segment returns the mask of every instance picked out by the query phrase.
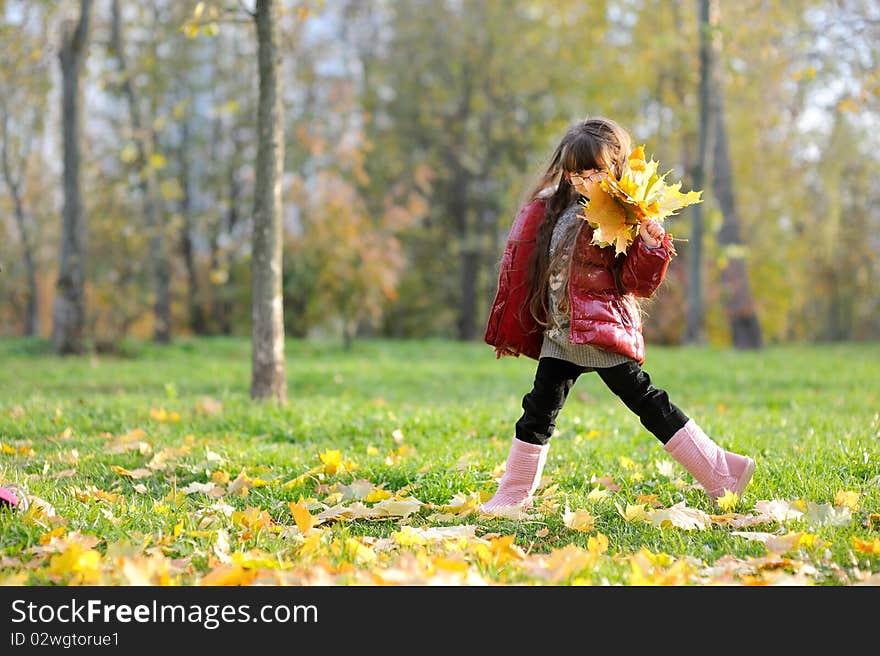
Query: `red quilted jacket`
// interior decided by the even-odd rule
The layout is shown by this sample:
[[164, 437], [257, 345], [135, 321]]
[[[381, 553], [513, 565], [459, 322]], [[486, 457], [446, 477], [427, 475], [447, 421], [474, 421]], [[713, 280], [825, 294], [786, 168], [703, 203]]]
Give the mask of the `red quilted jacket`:
[[[591, 244], [592, 230], [584, 221], [576, 238], [569, 275], [570, 342], [580, 344], [589, 344], [633, 358], [640, 364], [644, 362], [645, 354], [641, 315], [633, 296], [650, 297], [663, 281], [669, 263], [675, 253], [669, 234], [657, 248], [649, 248], [637, 237], [624, 258], [621, 280], [627, 293], [623, 296], [617, 291], [611, 269], [615, 257], [612, 247], [601, 248]], [[497, 356], [522, 354], [538, 360], [543, 339], [543, 329], [532, 317], [526, 303], [528, 292], [527, 277], [529, 259], [536, 244], [537, 232], [544, 215], [544, 201], [539, 199], [526, 204], [520, 211], [508, 236], [499, 274], [498, 290], [490, 312], [484, 340], [495, 348]]]

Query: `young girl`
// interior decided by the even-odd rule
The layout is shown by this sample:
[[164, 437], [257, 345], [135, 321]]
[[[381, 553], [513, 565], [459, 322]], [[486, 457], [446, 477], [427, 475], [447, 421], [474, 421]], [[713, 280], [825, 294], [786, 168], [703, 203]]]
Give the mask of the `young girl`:
[[523, 354], [539, 361], [532, 390], [522, 399], [523, 414], [517, 422], [504, 473], [494, 497], [480, 507], [483, 512], [496, 513], [503, 509], [528, 507], [541, 478], [557, 416], [578, 376], [595, 371], [602, 380], [663, 444], [666, 451], [692, 474], [714, 501], [727, 490], [741, 494], [755, 471], [755, 460], [721, 449], [698, 425], [670, 401], [665, 391], [652, 385], [649, 375], [641, 369], [645, 354], [640, 310], [634, 297], [651, 297], [662, 282], [674, 251], [670, 237], [656, 221], [645, 221], [627, 253], [615, 256], [613, 247], [591, 245], [592, 228], [577, 215], [584, 213], [580, 195], [569, 182], [570, 175], [593, 169], [610, 169], [619, 179], [624, 173], [631, 147], [630, 136], [615, 122], [605, 118], [596, 118], [573, 124], [557, 148], [545, 174], [518, 215], [509, 235], [501, 267], [498, 292], [491, 310], [485, 338], [499, 356]]

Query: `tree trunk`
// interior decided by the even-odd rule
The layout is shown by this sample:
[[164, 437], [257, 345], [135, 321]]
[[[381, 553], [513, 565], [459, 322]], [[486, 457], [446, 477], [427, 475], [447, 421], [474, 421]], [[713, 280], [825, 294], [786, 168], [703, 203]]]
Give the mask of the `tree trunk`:
[[187, 273], [189, 317], [189, 322], [191, 330], [198, 335], [205, 333], [205, 318], [202, 310], [192, 236], [193, 230], [191, 173], [189, 160], [190, 152], [190, 121], [189, 116], [185, 116], [181, 124], [180, 163], [180, 181], [182, 192], [180, 206], [183, 223], [181, 244]]
[[[146, 224], [149, 235], [149, 250], [155, 289], [154, 314], [154, 341], [161, 344], [168, 344], [171, 340], [170, 267], [167, 249], [164, 218], [160, 206], [156, 176], [151, 166], [147, 163], [147, 171], [143, 185], [144, 205]], [[156, 152], [157, 138], [153, 131], [150, 152]]]
[[[724, 109], [723, 81], [716, 75], [715, 98], [717, 110], [714, 117], [715, 135], [713, 158], [713, 190], [723, 215], [722, 224], [718, 239], [719, 246], [725, 251], [727, 263], [720, 274], [725, 293], [725, 305], [734, 346], [740, 349], [761, 348], [762, 336], [750, 288], [741, 237], [741, 224], [735, 197], [732, 165], [730, 156]], [[710, 0], [713, 12], [717, 14], [717, 0]]]
[[275, 0], [257, 0], [255, 18], [258, 40], [259, 93], [258, 108], [258, 142], [256, 168], [253, 235], [252, 242], [252, 369], [251, 396], [255, 399], [274, 399], [282, 403], [286, 398], [282, 282], [282, 229], [281, 178], [283, 170], [283, 136], [279, 70], [281, 65], [277, 31], [277, 9]]
[[27, 148], [23, 148], [19, 156], [18, 173], [17, 178], [13, 170], [9, 158], [9, 145], [8, 116], [7, 109], [4, 104], [0, 103], [2, 110], [2, 164], [3, 176], [12, 198], [15, 222], [22, 245], [23, 257], [28, 287], [28, 296], [24, 327], [24, 336], [39, 336], [40, 332], [37, 283], [33, 247], [27, 227], [27, 223], [23, 203], [21, 185], [24, 179], [27, 165]]
[[115, 53], [122, 78], [122, 89], [127, 101], [138, 155], [137, 164], [141, 178], [140, 186], [142, 190], [145, 221], [149, 239], [149, 265], [154, 283], [154, 341], [161, 343], [170, 343], [171, 335], [170, 270], [165, 235], [165, 227], [158, 199], [158, 186], [150, 155], [157, 151], [157, 136], [151, 125], [145, 128], [125, 57], [119, 0], [113, 0], [111, 7], [111, 46]]
[[[710, 15], [710, 0], [699, 0], [699, 53], [700, 71], [699, 94], [699, 126], [697, 159], [693, 172], [693, 189], [701, 190], [705, 184], [712, 138], [712, 77], [714, 73], [713, 30], [716, 26], [717, 15]], [[705, 314], [703, 288], [704, 204], [698, 203], [691, 208], [692, 225], [686, 248], [688, 263], [687, 311], [684, 341], [689, 344], [703, 344], [705, 340], [704, 322]]]
[[477, 273], [479, 261], [479, 250], [469, 214], [469, 184], [470, 176], [461, 159], [467, 146], [467, 123], [471, 113], [473, 92], [473, 81], [469, 68], [466, 63], [462, 71], [463, 87], [453, 129], [459, 131], [458, 142], [447, 155], [448, 166], [453, 174], [449, 198], [449, 209], [458, 231], [460, 250], [460, 289], [458, 323], [458, 337], [462, 340], [472, 340], [475, 336], [475, 312]]
[[[221, 296], [218, 307], [219, 311], [221, 333], [228, 336], [232, 334], [233, 303], [232, 298], [235, 286], [235, 270], [233, 266], [233, 258], [227, 249], [225, 256], [226, 277], [221, 287]], [[225, 233], [231, 236], [239, 223], [242, 188], [239, 178], [237, 163], [233, 160], [228, 170], [229, 190], [228, 208], [225, 225]], [[232, 134], [233, 153], [241, 152], [244, 147], [238, 130], [233, 127]]]
[[28, 287], [28, 297], [25, 320], [24, 335], [36, 337], [40, 335], [39, 307], [35, 260], [34, 261], [33, 249], [27, 229], [24, 211], [21, 199], [16, 188], [16, 192], [13, 197], [15, 218], [22, 243], [25, 268]]
[[84, 294], [85, 238], [86, 220], [82, 204], [80, 154], [82, 118], [82, 98], [80, 84], [81, 75], [88, 47], [91, 0], [81, 0], [79, 20], [75, 27], [69, 22], [64, 27], [59, 55], [62, 74], [63, 189], [64, 195], [59, 271], [53, 310], [53, 342], [55, 350], [60, 354], [81, 353], [84, 349], [85, 298]]

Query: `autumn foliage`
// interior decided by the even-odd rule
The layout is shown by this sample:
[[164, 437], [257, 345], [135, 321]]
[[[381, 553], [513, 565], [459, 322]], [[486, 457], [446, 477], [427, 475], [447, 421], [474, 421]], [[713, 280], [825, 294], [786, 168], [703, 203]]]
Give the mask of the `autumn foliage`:
[[571, 177], [572, 186], [585, 197], [583, 218], [594, 230], [592, 243], [604, 247], [613, 245], [618, 255], [626, 252], [633, 241], [642, 222], [651, 220], [660, 222], [687, 206], [702, 201], [700, 191], [681, 193], [681, 182], [669, 185], [665, 180], [669, 173], [658, 174], [659, 163], [653, 159], [645, 161], [644, 146], [640, 146], [629, 155], [627, 168], [621, 177], [617, 178], [610, 169], [585, 171]]

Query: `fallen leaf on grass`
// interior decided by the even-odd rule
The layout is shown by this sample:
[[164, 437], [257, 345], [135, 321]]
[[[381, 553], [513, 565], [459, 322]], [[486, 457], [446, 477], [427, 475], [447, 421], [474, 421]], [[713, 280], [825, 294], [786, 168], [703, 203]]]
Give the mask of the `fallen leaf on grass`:
[[74, 469], [68, 469], [57, 472], [52, 477], [57, 479], [62, 478], [72, 477], [78, 473], [78, 469], [72, 468]]
[[502, 566], [510, 562], [522, 561], [526, 557], [521, 548], [514, 543], [514, 536], [504, 536], [489, 540], [488, 544], [480, 543], [475, 545], [474, 550], [479, 559], [486, 565], [498, 567]]
[[638, 553], [629, 557], [629, 561], [631, 570], [629, 582], [633, 586], [662, 585], [682, 585], [688, 583], [697, 571], [695, 565], [685, 558], [676, 559], [664, 553], [655, 554], [643, 547]]
[[746, 539], [763, 543], [769, 552], [780, 556], [796, 549], [803, 547], [813, 548], [822, 544], [816, 535], [803, 532], [790, 532], [784, 535], [762, 532], [747, 532], [733, 531], [730, 535], [735, 535]]
[[421, 546], [433, 543], [446, 543], [461, 544], [462, 541], [466, 542], [475, 538], [477, 526], [472, 525], [457, 525], [459, 526], [418, 528], [409, 526], [402, 527], [400, 531], [392, 532], [392, 541], [401, 546]]
[[150, 417], [158, 421], [176, 423], [180, 421], [180, 417], [179, 413], [173, 411], [169, 412], [164, 408], [161, 407], [157, 408], [151, 408], [150, 413]]
[[646, 494], [638, 494], [635, 501], [639, 504], [643, 504], [646, 506], [651, 506], [652, 508], [661, 507], [663, 505], [659, 500], [658, 495], [654, 494], [644, 495]]
[[339, 469], [343, 467], [342, 453], [338, 450], [332, 450], [328, 449], [318, 454], [320, 460], [323, 466], [323, 471], [325, 474], [332, 475], [336, 473]]
[[256, 507], [251, 506], [242, 511], [236, 511], [232, 513], [231, 518], [233, 522], [245, 528], [257, 530], [269, 526], [272, 522], [271, 518], [266, 511]]
[[71, 576], [68, 582], [72, 585], [85, 584], [93, 584], [99, 582], [101, 571], [101, 553], [92, 549], [87, 549], [75, 542], [68, 544], [63, 552], [52, 556], [48, 570], [49, 575], [61, 577]]
[[853, 536], [853, 543], [856, 550], [862, 553], [873, 555], [880, 555], [880, 539], [876, 539], [871, 541], [867, 540], [862, 540], [857, 537]]
[[298, 528], [304, 534], [322, 521], [311, 514], [306, 504], [302, 500], [296, 503], [289, 502], [288, 505]]
[[711, 524], [711, 520], [708, 514], [696, 508], [687, 507], [683, 501], [669, 508], [660, 510], [656, 510], [649, 512], [647, 518], [655, 527], [664, 528], [671, 526], [687, 530], [705, 529]]
[[593, 530], [595, 526], [595, 517], [587, 511], [582, 509], [578, 509], [573, 512], [566, 506], [562, 518], [565, 526], [573, 530], [581, 532], [588, 532]]
[[123, 476], [129, 477], [136, 480], [152, 476], [153, 472], [148, 469], [140, 468], [133, 470], [128, 470], [120, 466], [114, 465], [111, 466], [111, 470], [116, 473]]
[[785, 500], [773, 499], [775, 500], [763, 500], [756, 502], [755, 508], [759, 513], [767, 516], [773, 520], [781, 523], [790, 520], [796, 520], [801, 518], [804, 514], [802, 510], [790, 502]]
[[446, 504], [436, 505], [432, 507], [439, 512], [429, 516], [429, 521], [449, 521], [458, 518], [466, 517], [477, 512], [481, 502], [480, 494], [477, 491], [469, 494], [463, 493], [458, 493]]
[[612, 476], [597, 477], [593, 476], [590, 481], [592, 483], [596, 483], [602, 486], [610, 492], [616, 492], [620, 490], [620, 485], [616, 484]]
[[667, 478], [673, 478], [676, 474], [676, 467], [674, 462], [670, 460], [662, 460], [658, 461], [655, 461], [655, 468], [659, 474]]
[[859, 508], [861, 496], [859, 492], [852, 491], [848, 491], [841, 489], [835, 495], [833, 502], [835, 506], [845, 506], [853, 511], [857, 511]]
[[587, 495], [586, 499], [588, 502], [595, 503], [601, 502], [605, 500], [609, 497], [609, 493], [607, 490], [600, 487], [596, 487]]
[[239, 565], [231, 564], [224, 564], [215, 568], [197, 583], [201, 586], [231, 586], [248, 585], [256, 576], [256, 570], [245, 569]]
[[[349, 500], [362, 500], [366, 498], [376, 489], [373, 483], [365, 479], [359, 479], [352, 481], [349, 485], [338, 484], [334, 487], [343, 495], [342, 498]], [[386, 492], [390, 498], [392, 494]]]
[[541, 555], [532, 557], [525, 566], [527, 571], [532, 575], [542, 579], [552, 584], [559, 584], [569, 580], [576, 575], [586, 572], [594, 567], [598, 559], [598, 553], [589, 550], [585, 550], [573, 544], [570, 544], [560, 549], [555, 549], [547, 555]]
[[624, 518], [625, 521], [630, 522], [646, 521], [648, 518], [648, 514], [645, 509], [645, 504], [627, 504], [625, 509], [617, 502], [615, 502], [615, 506], [620, 516]]
[[107, 492], [92, 485], [82, 489], [74, 488], [75, 498], [82, 502], [90, 500], [95, 501], [104, 501], [111, 504], [124, 502], [124, 497], [119, 494]]
[[765, 515], [744, 514], [734, 513], [728, 513], [720, 515], [709, 515], [713, 524], [724, 526], [728, 526], [736, 528], [744, 528], [768, 523], [773, 521], [769, 516]]
[[243, 497], [247, 496], [251, 487], [261, 487], [267, 485], [267, 481], [257, 477], [251, 479], [243, 470], [232, 483], [230, 483], [227, 489], [227, 494], [238, 495]]
[[203, 494], [211, 498], [221, 498], [226, 492], [224, 488], [215, 484], [214, 482], [201, 483], [197, 482], [193, 482], [180, 490], [185, 494]]
[[414, 497], [397, 500], [388, 499], [381, 501], [372, 507], [371, 512], [371, 516], [375, 518], [396, 517], [406, 518], [420, 509], [423, 503]]
[[811, 502], [807, 502], [807, 510], [805, 518], [808, 523], [815, 526], [845, 526], [851, 524], [852, 518], [852, 512], [850, 508], [846, 506], [841, 506], [837, 507], [830, 504], [818, 504]]
[[720, 509], [726, 512], [730, 512], [734, 510], [739, 502], [739, 495], [735, 492], [725, 488], [724, 494], [717, 498], [716, 503]]

